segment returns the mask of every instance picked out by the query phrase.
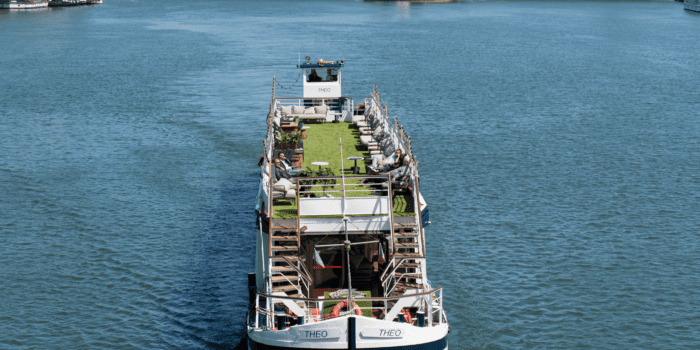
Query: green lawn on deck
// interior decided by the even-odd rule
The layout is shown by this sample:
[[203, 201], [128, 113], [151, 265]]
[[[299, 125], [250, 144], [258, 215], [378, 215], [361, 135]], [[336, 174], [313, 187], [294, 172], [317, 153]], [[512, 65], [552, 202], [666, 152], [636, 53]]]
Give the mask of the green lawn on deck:
[[[353, 175], [351, 168], [356, 162], [346, 159], [350, 157], [360, 157], [369, 158], [369, 153], [364, 151], [359, 138], [360, 134], [356, 127], [348, 122], [334, 123], [308, 124], [307, 137], [304, 141], [304, 161], [301, 168], [318, 171], [320, 167], [310, 164], [314, 162], [328, 162], [327, 168], [331, 168], [336, 176], [341, 176], [340, 140], [342, 140], [343, 152], [344, 172], [346, 176]], [[295, 219], [297, 215], [296, 200], [281, 200], [273, 206], [273, 219]], [[415, 215], [412, 196], [406, 194], [396, 196], [393, 205], [394, 216], [408, 216]], [[366, 187], [367, 191], [353, 192], [346, 192], [347, 197], [372, 196], [373, 189], [369, 187], [346, 186], [346, 190], [358, 190]], [[366, 175], [365, 162], [360, 159], [357, 164], [360, 169], [359, 175]], [[326, 187], [327, 191], [342, 190], [342, 185], [331, 186]], [[346, 183], [359, 183], [361, 179], [346, 179]], [[343, 192], [331, 192], [331, 196], [341, 197]], [[321, 194], [323, 187], [315, 186], [313, 190]], [[338, 179], [337, 183], [342, 182]]]
[[[330, 315], [333, 309], [341, 301], [328, 301], [324, 302], [322, 315]], [[370, 301], [354, 301], [360, 307], [372, 307], [372, 302]], [[360, 311], [362, 311], [362, 315], [368, 317], [372, 317], [372, 309], [365, 309]], [[371, 291], [357, 291], [364, 294], [364, 297], [371, 297]], [[324, 292], [324, 298], [330, 298], [330, 292]], [[348, 310], [347, 306], [341, 311], [346, 311]]]
[[[332, 169], [337, 176], [341, 175], [340, 141], [342, 138], [343, 148], [343, 160], [345, 168], [345, 175], [352, 175], [350, 168], [354, 165], [354, 161], [347, 160], [348, 157], [369, 157], [369, 153], [362, 150], [360, 139], [360, 134], [356, 127], [351, 123], [347, 122], [335, 123], [308, 124], [309, 128], [306, 132], [308, 137], [304, 141], [304, 161], [301, 168], [318, 170], [318, 166], [311, 165], [312, 162], [320, 161], [329, 163], [328, 168]], [[358, 160], [358, 165], [361, 169], [360, 174], [366, 174], [363, 162]]]

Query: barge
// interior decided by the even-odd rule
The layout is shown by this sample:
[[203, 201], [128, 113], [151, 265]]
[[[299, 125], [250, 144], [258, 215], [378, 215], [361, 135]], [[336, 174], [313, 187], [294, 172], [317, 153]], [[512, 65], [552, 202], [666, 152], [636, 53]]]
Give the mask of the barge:
[[432, 285], [428, 279], [424, 229], [429, 224], [428, 207], [419, 190], [418, 162], [413, 154], [411, 141], [396, 117], [390, 118], [375, 88], [360, 102], [341, 94], [343, 61], [311, 61], [307, 55], [306, 62], [297, 65], [303, 78], [303, 97], [276, 97], [274, 79], [263, 154], [260, 158], [261, 178], [256, 204], [258, 227], [256, 242], [255, 272], [249, 274], [250, 307], [246, 323], [247, 339], [244, 344], [250, 349], [367, 349], [403, 350], [448, 349], [447, 338], [450, 329], [443, 305], [443, 289]]

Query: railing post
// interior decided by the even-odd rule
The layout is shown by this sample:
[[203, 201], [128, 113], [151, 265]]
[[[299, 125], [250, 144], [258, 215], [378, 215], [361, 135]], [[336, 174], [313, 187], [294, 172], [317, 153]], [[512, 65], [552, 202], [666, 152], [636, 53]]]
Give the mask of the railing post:
[[260, 297], [256, 292], [255, 309], [255, 328], [258, 329], [259, 327], [259, 297]]
[[440, 310], [440, 322], [441, 326], [443, 324], [444, 314], [443, 300], [443, 296], [442, 289], [440, 289], [440, 304], [439, 302]]
[[431, 327], [433, 326], [433, 317], [432, 298], [434, 294], [435, 293], [431, 293], [428, 299], [427, 307], [428, 313], [428, 326]]
[[392, 257], [394, 254], [396, 249], [394, 246], [394, 226], [393, 209], [393, 205], [391, 175], [390, 173], [387, 174], [388, 182], [387, 193], [389, 206], [390, 226], [390, 234], [391, 236], [390, 243]]
[[268, 297], [266, 297], [266, 309], [267, 317], [268, 321], [267, 326], [270, 330], [273, 326], [274, 318], [273, 312], [270, 312], [271, 308], [271, 299]]

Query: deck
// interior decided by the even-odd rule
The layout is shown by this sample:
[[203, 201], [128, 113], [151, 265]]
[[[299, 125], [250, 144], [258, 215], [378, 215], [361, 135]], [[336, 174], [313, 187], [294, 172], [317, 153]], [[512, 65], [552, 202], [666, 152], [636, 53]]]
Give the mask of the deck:
[[[331, 170], [334, 176], [339, 176], [343, 174], [348, 177], [353, 176], [351, 169], [354, 165], [354, 161], [346, 159], [350, 157], [370, 157], [368, 151], [364, 149], [360, 141], [360, 131], [350, 122], [307, 124], [310, 128], [306, 131], [308, 137], [304, 141], [304, 160], [301, 167], [307, 170], [307, 173], [318, 172], [320, 167], [310, 164], [314, 162], [329, 162], [324, 168]], [[295, 200], [278, 200], [272, 205], [273, 219], [297, 219], [297, 206]], [[393, 201], [393, 216], [416, 216], [413, 199], [410, 194], [398, 194]], [[339, 180], [336, 185], [318, 186], [313, 187], [313, 191], [322, 191], [324, 186], [327, 194], [336, 197], [342, 197], [342, 187]], [[377, 189], [370, 186], [361, 187], [353, 186], [355, 188], [366, 188], [366, 191], [346, 192], [347, 197], [371, 196], [376, 193]], [[367, 175], [365, 165], [368, 161], [358, 161], [359, 175]], [[361, 179], [346, 178], [346, 184], [359, 184]], [[342, 140], [343, 148], [343, 166], [341, 166], [340, 145], [338, 140]]]

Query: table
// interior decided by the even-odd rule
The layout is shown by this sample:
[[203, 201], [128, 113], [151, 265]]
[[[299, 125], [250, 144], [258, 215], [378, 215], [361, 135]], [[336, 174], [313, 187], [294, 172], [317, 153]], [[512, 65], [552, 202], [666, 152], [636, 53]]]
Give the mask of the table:
[[357, 174], [360, 172], [360, 168], [357, 166], [357, 162], [358, 160], [362, 160], [365, 158], [363, 157], [349, 157], [346, 159], [350, 160], [354, 160], [355, 162], [354, 167], [352, 167], [353, 174]]
[[296, 122], [282, 122], [280, 126], [285, 135], [286, 134], [296, 132], [297, 126], [298, 128], [298, 123]]
[[322, 166], [326, 166], [330, 163], [326, 162], [313, 162], [310, 164], [319, 166], [319, 169], [320, 171]]

